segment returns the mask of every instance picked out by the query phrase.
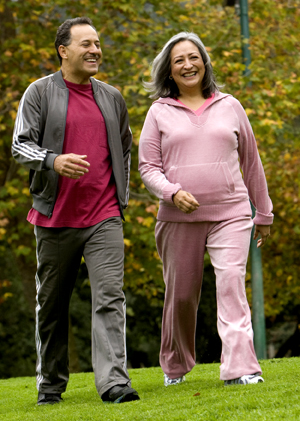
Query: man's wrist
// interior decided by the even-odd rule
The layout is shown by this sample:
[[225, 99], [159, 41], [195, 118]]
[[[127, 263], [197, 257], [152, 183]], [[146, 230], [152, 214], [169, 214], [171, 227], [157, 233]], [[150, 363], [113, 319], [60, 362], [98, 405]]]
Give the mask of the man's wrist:
[[50, 169], [54, 170], [54, 162], [58, 155], [60, 154], [56, 154], [52, 152], [48, 152], [44, 161], [44, 168], [49, 170]]

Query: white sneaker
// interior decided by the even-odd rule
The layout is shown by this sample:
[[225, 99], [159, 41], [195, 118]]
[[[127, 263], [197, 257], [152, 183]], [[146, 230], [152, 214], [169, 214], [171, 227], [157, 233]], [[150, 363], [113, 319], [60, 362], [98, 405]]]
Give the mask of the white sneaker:
[[264, 382], [264, 379], [257, 373], [250, 375], [243, 375], [242, 377], [230, 380], [225, 380], [224, 383], [225, 386], [237, 384], [243, 385], [250, 384], [256, 384], [262, 382]]
[[170, 379], [165, 373], [164, 376], [164, 384], [166, 387], [172, 385], [177, 385], [185, 381], [185, 376], [179, 377], [180, 378]]

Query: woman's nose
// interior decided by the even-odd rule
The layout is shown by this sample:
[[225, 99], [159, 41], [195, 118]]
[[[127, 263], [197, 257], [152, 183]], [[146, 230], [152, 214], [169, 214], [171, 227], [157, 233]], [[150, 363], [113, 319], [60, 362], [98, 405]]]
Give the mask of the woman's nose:
[[191, 68], [192, 68], [193, 65], [192, 64], [190, 61], [191, 60], [186, 59], [188, 60], [185, 60], [184, 67], [188, 69]]

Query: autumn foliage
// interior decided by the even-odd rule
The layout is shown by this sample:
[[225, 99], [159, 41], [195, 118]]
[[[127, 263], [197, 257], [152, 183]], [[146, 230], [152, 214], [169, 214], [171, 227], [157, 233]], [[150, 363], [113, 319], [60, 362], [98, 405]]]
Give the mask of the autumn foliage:
[[[196, 0], [185, 2], [178, 0], [132, 0], [75, 1], [71, 0], [0, 0], [0, 258], [6, 256], [9, 249], [26, 285], [34, 277], [35, 255], [33, 230], [25, 218], [31, 203], [28, 191], [28, 172], [12, 160], [10, 150], [13, 126], [19, 100], [30, 82], [57, 70], [59, 66], [54, 47], [56, 29], [64, 19], [83, 15], [91, 17], [101, 36], [103, 63], [96, 77], [117, 87], [127, 102], [134, 139], [130, 188], [131, 196], [124, 226], [126, 258], [125, 267], [125, 289], [134, 295], [146, 298], [149, 306], [161, 307], [163, 298], [162, 266], [155, 247], [154, 234], [157, 200], [149, 195], [141, 181], [137, 169], [137, 156], [139, 137], [144, 119], [151, 102], [142, 86], [142, 81], [150, 78], [149, 66], [157, 53], [171, 36], [182, 30], [196, 32], [202, 39], [211, 57], [218, 82], [224, 85], [222, 89], [238, 98], [245, 108], [253, 127], [264, 166], [274, 207], [275, 220], [271, 237], [263, 251], [265, 314], [271, 321], [300, 304], [299, 264], [300, 260], [300, 200], [299, 195], [300, 133], [300, 24], [299, 1], [249, 0], [250, 47], [252, 56], [251, 73], [248, 77], [242, 76], [245, 69], [242, 57], [239, 18], [232, 7], [223, 7], [223, 0]], [[4, 271], [0, 271], [0, 305], [12, 298], [12, 282]], [[247, 293], [251, 295], [250, 281], [251, 273], [247, 273]]]

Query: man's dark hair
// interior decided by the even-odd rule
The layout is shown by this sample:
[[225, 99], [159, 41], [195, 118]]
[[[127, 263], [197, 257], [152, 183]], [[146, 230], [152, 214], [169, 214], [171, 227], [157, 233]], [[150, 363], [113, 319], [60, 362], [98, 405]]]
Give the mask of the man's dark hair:
[[89, 25], [96, 30], [96, 29], [93, 24], [91, 19], [87, 17], [77, 17], [72, 19], [68, 19], [61, 25], [59, 27], [56, 34], [55, 44], [56, 52], [57, 50], [57, 55], [59, 59], [60, 65], [62, 64], [62, 58], [59, 53], [58, 49], [60, 45], [66, 46], [70, 45], [71, 41], [71, 28], [76, 25]]

